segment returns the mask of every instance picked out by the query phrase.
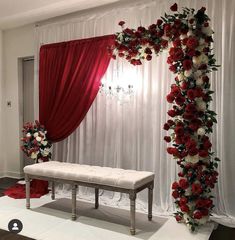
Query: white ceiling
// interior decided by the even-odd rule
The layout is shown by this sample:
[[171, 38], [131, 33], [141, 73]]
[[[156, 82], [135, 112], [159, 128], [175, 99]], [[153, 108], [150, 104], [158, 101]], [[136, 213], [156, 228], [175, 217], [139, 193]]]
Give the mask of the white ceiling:
[[39, 21], [58, 16], [77, 11], [92, 8], [119, 1], [117, 0], [0, 0], [0, 29], [6, 29], [15, 27]]

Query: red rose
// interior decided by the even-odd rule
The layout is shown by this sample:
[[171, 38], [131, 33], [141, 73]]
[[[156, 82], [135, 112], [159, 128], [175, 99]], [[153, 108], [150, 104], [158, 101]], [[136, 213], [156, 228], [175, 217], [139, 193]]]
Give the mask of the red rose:
[[165, 123], [163, 129], [167, 131], [170, 129], [170, 128], [169, 124]]
[[189, 186], [189, 184], [187, 180], [183, 178], [182, 177], [179, 181], [179, 186], [183, 189], [187, 189]]
[[176, 69], [176, 65], [171, 65], [169, 68], [169, 70], [175, 73], [177, 68]]
[[211, 142], [208, 140], [204, 142], [203, 143], [203, 148], [206, 149], [210, 149], [212, 146]]
[[194, 96], [197, 97], [202, 97], [203, 93], [203, 92], [202, 88], [197, 87], [197, 88], [194, 89]]
[[198, 195], [201, 194], [203, 190], [201, 184], [197, 183], [193, 183], [192, 186], [192, 192], [194, 195]]
[[179, 196], [179, 195], [178, 191], [173, 191], [172, 194], [173, 198], [177, 199]]
[[175, 61], [169, 56], [167, 59], [167, 63], [170, 64], [171, 64]]
[[198, 149], [196, 148], [192, 148], [188, 150], [188, 152], [190, 156], [194, 156], [194, 155], [198, 154]]
[[204, 208], [200, 210], [202, 211], [201, 212], [203, 216], [208, 216], [209, 212], [208, 209]]
[[190, 100], [194, 100], [195, 96], [195, 92], [191, 89], [190, 88], [187, 92], [187, 96]]
[[213, 203], [214, 202], [210, 199], [206, 199], [206, 200], [205, 204], [207, 208], [211, 208]]
[[171, 11], [177, 11], [178, 9], [178, 7], [176, 3], [174, 3], [170, 8]]
[[160, 19], [158, 19], [156, 24], [159, 26], [164, 22]]
[[146, 48], [145, 51], [146, 54], [152, 54], [152, 52], [150, 48]]
[[175, 98], [173, 95], [174, 94], [169, 93], [171, 94], [169, 94], [166, 96], [167, 102], [172, 103], [173, 103], [173, 102]]
[[167, 150], [168, 153], [172, 155], [176, 155], [174, 156], [178, 155], [178, 150], [177, 149], [172, 147], [168, 147]]
[[193, 148], [195, 148], [197, 144], [195, 140], [191, 139], [187, 141], [186, 144], [185, 144], [188, 149]]
[[206, 70], [207, 68], [207, 64], [201, 64], [198, 69], [199, 70]]
[[174, 121], [170, 119], [170, 120], [167, 121], [167, 122], [170, 126], [174, 125]]
[[193, 215], [194, 219], [201, 219], [202, 217], [202, 215], [201, 211], [198, 210], [194, 212]]
[[186, 204], [188, 201], [189, 200], [185, 197], [181, 197], [179, 203], [179, 205], [186, 205]]
[[124, 57], [124, 53], [121, 52], [117, 55], [120, 57]]
[[148, 54], [146, 57], [146, 60], [149, 61], [152, 59], [152, 56]]
[[164, 48], [168, 47], [168, 41], [163, 39], [162, 38], [161, 43], [162, 47]]
[[120, 21], [118, 24], [118, 25], [123, 26], [125, 23], [125, 21]]
[[192, 61], [188, 59], [187, 59], [183, 61], [183, 68], [186, 70], [190, 70], [192, 67]]
[[181, 85], [181, 89], [186, 90], [188, 89], [189, 85], [188, 83], [184, 81]]
[[177, 39], [173, 41], [173, 45], [174, 47], [178, 47], [181, 46], [181, 40], [179, 39]]
[[189, 51], [187, 53], [188, 56], [192, 57], [196, 55], [196, 51], [193, 49], [189, 49]]
[[165, 136], [164, 139], [166, 142], [171, 142], [171, 137], [169, 136]]
[[170, 117], [175, 117], [177, 115], [175, 111], [176, 110], [171, 109], [173, 110], [170, 110], [167, 112]]
[[190, 36], [187, 41], [186, 46], [191, 49], [195, 49], [198, 45], [198, 40], [194, 37]]
[[194, 131], [197, 131], [199, 127], [199, 125], [195, 123], [191, 123], [190, 125], [189, 123], [189, 128]]
[[204, 199], [198, 199], [196, 202], [196, 207], [199, 208], [203, 208], [205, 206], [206, 202]]
[[154, 45], [154, 49], [157, 54], [160, 50], [160, 46], [158, 45]]
[[204, 150], [199, 150], [199, 156], [203, 158], [207, 157], [208, 155], [208, 151]]
[[174, 61], [177, 61], [183, 58], [184, 57], [184, 53], [182, 49], [180, 48], [171, 48], [169, 52], [170, 55]]
[[207, 8], [203, 7], [198, 11], [205, 12], [207, 10], [205, 9]]
[[189, 208], [188, 205], [183, 205], [181, 206], [180, 207], [180, 208], [182, 212], [187, 212], [185, 213], [189, 212]]
[[174, 189], [174, 190], [178, 189], [179, 185], [176, 181], [172, 184], [172, 189]]
[[208, 83], [209, 81], [209, 77], [207, 76], [203, 76], [203, 78], [202, 79], [204, 83]]
[[178, 136], [182, 136], [184, 133], [184, 128], [182, 127], [176, 127], [174, 131], [175, 131], [175, 132]]
[[182, 216], [178, 214], [178, 215], [175, 216], [176, 221], [179, 222], [182, 220]]
[[179, 172], [178, 175], [180, 177], [184, 177], [184, 173], [183, 172]]
[[178, 137], [178, 135], [175, 139], [175, 143], [178, 144], [182, 144], [183, 143], [181, 137]]
[[185, 98], [181, 95], [179, 96], [177, 96], [175, 100], [176, 104], [180, 105], [181, 106], [184, 104], [185, 100]]
[[174, 96], [178, 96], [176, 95], [180, 94], [180, 92], [181, 92], [179, 87], [175, 84], [172, 84], [171, 87], [171, 92]]

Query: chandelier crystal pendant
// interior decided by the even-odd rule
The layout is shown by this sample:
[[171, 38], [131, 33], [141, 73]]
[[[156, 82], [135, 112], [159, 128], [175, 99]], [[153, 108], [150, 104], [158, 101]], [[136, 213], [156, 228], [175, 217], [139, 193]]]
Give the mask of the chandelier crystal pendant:
[[130, 102], [133, 98], [135, 94], [135, 90], [136, 86], [134, 86], [134, 81], [136, 81], [136, 72], [134, 72], [132, 67], [132, 70], [128, 69], [121, 64], [119, 62], [119, 66], [118, 64], [112, 69], [114, 69], [111, 74], [107, 74], [102, 80], [100, 85], [99, 92], [101, 95], [105, 95], [107, 98], [112, 99], [116, 99], [120, 104]]

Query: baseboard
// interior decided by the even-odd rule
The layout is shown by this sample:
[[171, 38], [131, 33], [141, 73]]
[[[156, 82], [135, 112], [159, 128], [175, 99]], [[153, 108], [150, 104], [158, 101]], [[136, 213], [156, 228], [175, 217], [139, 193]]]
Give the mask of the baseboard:
[[5, 176], [4, 172], [0, 172], [0, 178], [6, 177]]
[[18, 179], [24, 178], [24, 174], [23, 173], [15, 172], [11, 172], [10, 171], [6, 172], [4, 175], [3, 173], [3, 177], [6, 177]]

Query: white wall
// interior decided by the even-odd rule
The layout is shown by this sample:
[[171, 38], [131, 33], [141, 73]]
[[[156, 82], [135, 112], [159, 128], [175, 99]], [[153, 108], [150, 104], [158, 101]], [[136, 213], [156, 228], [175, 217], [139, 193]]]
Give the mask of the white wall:
[[3, 131], [2, 133], [3, 127], [3, 116], [4, 118], [3, 109], [3, 90], [3, 85], [2, 81], [3, 81], [2, 75], [3, 77], [2, 70], [2, 52], [3, 48], [2, 47], [2, 32], [0, 29], [0, 137], [0, 151], [4, 154], [0, 154], [0, 177], [3, 176], [4, 172], [5, 162], [5, 153], [3, 153], [3, 147], [2, 145], [4, 136], [3, 135]]
[[[32, 56], [34, 55], [34, 25], [29, 25], [18, 28], [7, 30], [3, 32], [3, 87], [4, 91], [3, 100], [3, 112], [4, 120], [3, 118], [4, 127], [3, 125], [4, 132], [0, 135], [4, 137], [4, 143], [3, 148], [0, 156], [5, 155], [5, 176], [16, 177], [20, 177], [22, 173], [22, 168], [20, 158], [21, 151], [20, 148], [20, 134], [22, 127], [20, 122], [22, 114], [22, 109], [19, 107], [20, 103], [20, 97], [21, 85], [20, 83], [21, 77], [19, 73], [19, 59], [22, 58]], [[7, 101], [11, 101], [11, 107], [7, 107]], [[1, 168], [1, 162], [0, 164], [0, 170]]]

